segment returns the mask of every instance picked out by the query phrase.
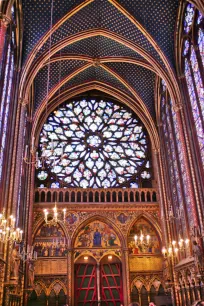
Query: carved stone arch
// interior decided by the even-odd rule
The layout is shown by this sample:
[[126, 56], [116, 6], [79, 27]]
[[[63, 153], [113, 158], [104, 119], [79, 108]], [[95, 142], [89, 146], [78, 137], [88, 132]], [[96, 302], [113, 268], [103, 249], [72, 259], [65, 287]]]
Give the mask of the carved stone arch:
[[113, 220], [110, 219], [110, 218], [98, 215], [94, 215], [81, 222], [78, 226], [73, 233], [71, 241], [71, 246], [74, 247], [74, 244], [76, 240], [77, 236], [81, 230], [85, 225], [87, 225], [92, 222], [96, 221], [100, 221], [108, 225], [111, 224], [111, 225], [113, 229], [117, 235], [121, 243], [121, 246], [118, 247], [124, 248], [126, 246], [125, 242], [125, 238], [123, 234], [116, 224], [114, 224]]
[[176, 273], [176, 281], [179, 282], [177, 283], [181, 285], [182, 284], [183, 276], [181, 272], [179, 271], [177, 272]]
[[[130, 287], [131, 291], [135, 285], [136, 289], [137, 287], [139, 294], [142, 287], [143, 286], [147, 287], [146, 286], [146, 283], [144, 278], [140, 276], [136, 276], [131, 283]], [[139, 285], [139, 281], [141, 284], [142, 285]], [[138, 285], [137, 283], [138, 281]]]
[[[62, 288], [66, 296], [67, 292], [67, 289], [63, 282], [58, 279], [57, 279], [52, 282], [47, 290], [47, 292], [48, 294], [46, 295], [50, 295], [50, 294], [53, 289], [57, 296]], [[58, 284], [60, 285], [59, 289], [55, 290], [55, 285], [56, 285]]]
[[[43, 217], [41, 217], [34, 226], [33, 229], [32, 240], [33, 242], [35, 238], [38, 230], [42, 227], [45, 222]], [[70, 237], [66, 227], [64, 223], [60, 221], [58, 223], [62, 229], [64, 233], [65, 237], [67, 241], [68, 247], [70, 244]]]
[[[39, 297], [42, 291], [44, 291], [47, 297], [47, 294], [48, 290], [44, 282], [40, 280], [36, 280], [38, 281], [35, 281], [34, 289], [38, 297]], [[37, 290], [39, 289], [35, 287], [39, 286], [37, 285], [41, 286], [41, 289]]]
[[118, 258], [122, 264], [122, 258], [118, 255], [111, 251], [109, 252], [108, 252], [102, 255], [100, 258], [99, 262], [105, 257], [109, 255], [112, 255]]
[[77, 261], [82, 257], [85, 256], [89, 255], [88, 256], [93, 258], [96, 262], [97, 264], [99, 261], [100, 260], [96, 258], [90, 251], [86, 250], [87, 251], [82, 251], [82, 253], [80, 255], [75, 258], [74, 259], [74, 264], [78, 262]]
[[158, 222], [155, 219], [151, 219], [154, 218], [150, 214], [146, 212], [142, 212], [142, 213], [135, 217], [131, 222], [128, 227], [127, 235], [126, 239], [127, 239], [130, 233], [130, 231], [132, 227], [140, 218], [144, 218], [145, 219], [152, 225], [156, 232], [159, 236], [160, 242], [162, 241], [162, 237], [161, 228]]
[[[154, 287], [157, 292], [159, 288], [159, 287], [162, 283], [162, 279], [161, 281], [160, 277], [156, 276], [153, 276], [149, 281], [149, 289], [150, 289], [152, 285]], [[158, 283], [158, 285], [155, 285], [156, 280]]]
[[[140, 106], [135, 103], [135, 100], [128, 95], [123, 93], [115, 88], [102, 82], [98, 82], [94, 81], [95, 82], [90, 82], [81, 84], [74, 87], [61, 94], [61, 99], [58, 95], [55, 99], [51, 100], [47, 107], [47, 114], [51, 113], [58, 105], [75, 96], [89, 91], [95, 89], [103, 92], [110, 95], [115, 98], [122, 103], [126, 105], [131, 108], [134, 113], [141, 119], [146, 128], [151, 141], [152, 148], [156, 150], [160, 147], [160, 143], [157, 130], [155, 124], [152, 119], [151, 116], [144, 112], [144, 111]], [[37, 144], [39, 136], [43, 125], [46, 120], [44, 110], [46, 106], [41, 104], [37, 110], [33, 119], [32, 135], [30, 136], [34, 137]]]
[[[170, 94], [172, 97], [173, 103], [181, 100], [181, 96], [177, 81], [175, 78], [173, 70], [168, 74], [158, 61], [153, 58], [148, 52], [136, 44], [123, 38], [122, 36], [114, 33], [107, 30], [97, 29], [91, 29], [78, 33], [61, 41], [52, 47], [51, 51], [39, 57], [37, 63], [30, 59], [33, 57], [34, 59], [33, 50], [30, 54], [31, 58], [27, 60], [27, 62], [22, 72], [19, 90], [20, 96], [22, 98], [27, 96], [34, 78], [37, 74], [39, 70], [44, 64], [48, 59], [51, 56], [61, 49], [68, 45], [85, 38], [100, 35], [114, 40], [122, 44], [143, 56], [155, 69], [158, 75], [159, 75], [166, 81]], [[33, 48], [36, 49], [36, 46]]]

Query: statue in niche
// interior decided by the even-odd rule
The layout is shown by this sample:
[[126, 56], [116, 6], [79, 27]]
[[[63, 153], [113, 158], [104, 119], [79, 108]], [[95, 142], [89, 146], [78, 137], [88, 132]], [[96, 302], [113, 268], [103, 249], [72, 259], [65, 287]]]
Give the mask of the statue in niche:
[[101, 234], [98, 230], [97, 228], [96, 231], [94, 233], [93, 242], [93, 246], [101, 246]]
[[11, 278], [13, 278], [18, 279], [19, 275], [19, 269], [21, 257], [19, 253], [19, 247], [17, 244], [13, 249], [11, 255]]
[[28, 264], [28, 286], [33, 288], [34, 284], [34, 262], [30, 260]]
[[193, 242], [193, 252], [196, 266], [199, 272], [203, 267], [203, 254], [201, 248], [195, 240]]

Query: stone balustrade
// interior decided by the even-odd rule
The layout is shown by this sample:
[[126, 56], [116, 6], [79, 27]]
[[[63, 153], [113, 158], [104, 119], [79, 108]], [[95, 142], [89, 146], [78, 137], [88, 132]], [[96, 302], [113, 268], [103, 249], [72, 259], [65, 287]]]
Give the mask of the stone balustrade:
[[151, 188], [140, 188], [136, 189], [130, 188], [120, 189], [122, 188], [99, 189], [95, 189], [89, 188], [85, 189], [71, 188], [66, 189], [60, 188], [56, 188], [51, 189], [45, 188], [37, 188], [35, 191], [35, 203], [59, 202], [66, 203], [121, 203], [128, 202], [126, 203], [141, 202], [149, 202], [151, 203], [158, 202], [158, 193], [157, 189]]

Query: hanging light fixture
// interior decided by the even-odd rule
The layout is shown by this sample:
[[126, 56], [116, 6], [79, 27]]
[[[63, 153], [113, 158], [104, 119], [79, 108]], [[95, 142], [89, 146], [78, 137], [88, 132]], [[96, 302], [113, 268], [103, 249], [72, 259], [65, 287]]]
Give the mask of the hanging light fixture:
[[58, 222], [62, 222], [65, 223], [66, 221], [66, 208], [62, 209], [63, 214], [63, 218], [59, 217], [59, 215], [57, 207], [57, 203], [55, 201], [55, 205], [54, 207], [51, 211], [48, 209], [44, 209], [44, 219], [46, 224], [49, 225], [57, 225]]
[[134, 236], [135, 246], [138, 247], [143, 245], [145, 246], [149, 246], [150, 242], [150, 235], [147, 234], [146, 237], [143, 233], [141, 229], [139, 237], [138, 235], [136, 235]]
[[9, 241], [12, 241], [21, 242], [22, 240], [23, 231], [19, 228], [15, 228], [16, 218], [12, 215], [7, 219], [6, 220], [5, 214], [5, 210], [3, 210], [3, 211], [0, 215], [0, 242], [5, 243]]
[[168, 248], [164, 247], [162, 249], [162, 253], [165, 258], [169, 257], [173, 257], [178, 255], [178, 252], [182, 252], [186, 250], [189, 246], [189, 244], [190, 240], [187, 238], [183, 239], [179, 234], [179, 239], [178, 241], [174, 240], [172, 242], [169, 246]]

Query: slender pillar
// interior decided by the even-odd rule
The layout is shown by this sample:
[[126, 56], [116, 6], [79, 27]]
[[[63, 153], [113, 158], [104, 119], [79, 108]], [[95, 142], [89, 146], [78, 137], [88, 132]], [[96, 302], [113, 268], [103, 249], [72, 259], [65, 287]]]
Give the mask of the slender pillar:
[[73, 305], [74, 287], [74, 270], [73, 255], [73, 251], [70, 247], [70, 249], [68, 249], [67, 260], [67, 301], [68, 305]]
[[124, 305], [126, 306], [130, 304], [131, 303], [130, 292], [130, 280], [129, 263], [129, 252], [128, 248], [125, 248], [121, 251], [123, 251], [122, 264], [123, 262], [122, 268], [123, 266], [122, 273], [123, 283], [123, 287]]
[[100, 264], [101, 263], [97, 262], [97, 292], [98, 306], [102, 305], [101, 304], [100, 288]]

